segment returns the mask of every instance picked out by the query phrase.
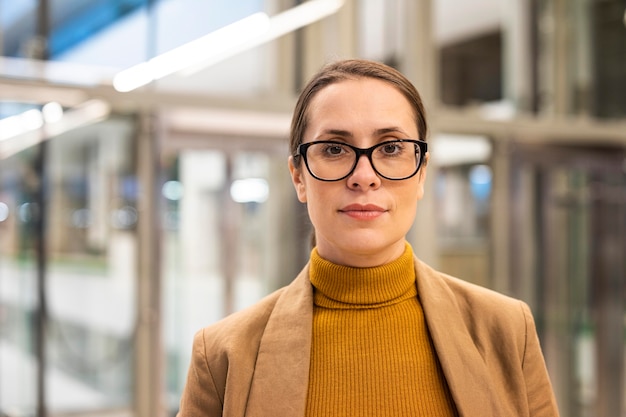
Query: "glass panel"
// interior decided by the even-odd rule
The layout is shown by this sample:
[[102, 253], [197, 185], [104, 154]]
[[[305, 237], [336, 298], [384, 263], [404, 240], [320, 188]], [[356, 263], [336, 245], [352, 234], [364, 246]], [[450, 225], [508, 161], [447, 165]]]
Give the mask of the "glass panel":
[[[92, 85], [111, 82], [116, 73], [159, 55], [258, 12], [267, 12], [269, 16], [281, 11], [274, 0], [239, 0], [235, 2], [224, 0], [155, 0], [118, 0], [114, 1], [92, 0], [50, 0], [49, 5], [49, 17], [48, 64], [45, 73], [46, 79], [53, 83]], [[275, 43], [238, 53], [224, 62], [206, 69], [190, 68], [184, 76], [167, 77], [154, 84], [157, 89], [172, 90], [176, 93], [246, 95], [270, 92], [275, 95], [274, 58]], [[43, 48], [36, 38], [38, 2], [31, 0], [18, 1], [0, 0], [0, 56], [32, 58]], [[15, 77], [41, 77], [43, 73], [34, 71], [23, 72], [23, 63], [8, 60], [4, 70]]]
[[541, 0], [534, 3], [533, 35], [536, 39], [534, 63], [537, 69], [537, 93], [541, 112], [574, 115], [589, 115], [602, 118], [623, 118], [626, 114], [626, 81], [624, 76], [624, 56], [626, 56], [626, 45], [623, 41], [624, 23], [624, 2], [620, 0], [593, 1], [589, 0]]
[[404, 7], [403, 0], [367, 0], [369, 1], [358, 2], [358, 9], [359, 13], [358, 20], [358, 56], [365, 58], [385, 62], [396, 67], [402, 58], [403, 48], [402, 42], [403, 20], [401, 17], [404, 12]]
[[83, 412], [116, 408], [130, 408], [133, 402], [133, 369], [135, 316], [136, 250], [135, 226], [137, 219], [135, 166], [132, 135], [133, 122], [125, 119], [112, 119], [92, 126], [74, 130], [53, 139], [49, 144], [49, 221], [47, 233], [48, 259], [47, 283], [49, 315], [48, 328], [48, 409], [54, 413], [77, 411]]
[[270, 147], [263, 151], [242, 151], [242, 145], [230, 139], [231, 148], [220, 143], [219, 149], [185, 150], [166, 156], [164, 164], [166, 176], [162, 187], [166, 210], [163, 220], [166, 230], [163, 241], [164, 317], [164, 329], [167, 358], [167, 374], [168, 407], [173, 411], [177, 410], [181, 392], [186, 380], [194, 332], [230, 313], [248, 306], [270, 292], [291, 281], [303, 265], [301, 253], [308, 249], [308, 235], [300, 223], [303, 207], [295, 198], [287, 167], [287, 151], [282, 142], [278, 151]]
[[37, 366], [34, 319], [38, 308], [36, 258], [33, 246], [35, 241], [33, 212], [38, 181], [34, 165], [36, 150], [32, 149], [5, 159], [0, 159], [0, 403], [0, 414], [15, 415], [34, 415], [37, 404]]
[[25, 0], [17, 2], [10, 0], [0, 0], [0, 55], [4, 56], [17, 57], [31, 56], [33, 54], [29, 50], [29, 45], [36, 33], [36, 16], [35, 12], [37, 4], [37, 0]]
[[505, 77], [503, 66], [506, 55], [504, 35], [507, 31], [505, 10], [499, 0], [481, 0], [469, 2], [461, 2], [450, 0], [433, 0], [433, 28], [436, 45], [439, 51], [439, 84], [442, 103], [451, 106], [473, 106], [488, 102], [496, 102], [507, 107], [502, 101], [505, 97], [504, 91]]
[[[571, 7], [575, 7], [579, 24], [573, 28], [573, 32], [582, 32], [588, 36], [577, 48], [576, 65], [581, 67], [582, 72], [578, 78], [579, 82], [573, 85], [580, 107], [584, 108], [585, 101], [588, 97], [586, 90], [589, 74], [592, 74], [593, 95], [592, 114], [597, 117], [606, 118], [618, 118], [623, 120], [626, 116], [626, 78], [624, 74], [626, 70], [626, 42], [624, 42], [624, 33], [626, 29], [626, 6], [623, 0], [607, 0], [603, 1], [577, 0]], [[586, 60], [587, 65], [582, 65], [581, 60]]]
[[47, 308], [44, 362], [35, 355], [35, 314], [39, 307], [34, 243], [42, 238], [33, 227], [37, 207], [35, 197], [42, 180], [32, 166], [37, 147], [27, 149], [1, 160], [0, 167], [0, 343], [0, 412], [10, 415], [35, 415], [37, 393], [37, 370], [45, 362], [45, 406], [51, 415], [78, 412], [131, 409], [133, 401], [133, 374], [135, 314], [136, 207], [135, 167], [132, 135], [133, 121], [125, 119], [112, 119], [68, 132], [48, 140], [45, 179], [47, 228], [45, 232], [46, 262], [44, 290]]
[[440, 267], [443, 271], [475, 283], [485, 285], [489, 284], [489, 221], [491, 214], [491, 202], [492, 172], [489, 164], [491, 156], [491, 144], [487, 138], [479, 136], [440, 134], [432, 139], [432, 160], [436, 167], [435, 188], [435, 202], [437, 209], [437, 234], [440, 247]]
[[626, 327], [626, 262], [623, 255], [626, 251], [626, 177], [623, 170], [623, 152], [595, 150], [574, 151], [544, 148], [540, 155], [533, 150], [523, 151], [520, 163], [516, 163], [517, 190], [513, 212], [518, 213], [519, 233], [512, 233], [516, 256], [529, 264], [520, 269], [511, 268], [511, 288], [515, 288], [515, 295], [529, 301], [534, 312], [546, 359], [562, 415], [577, 417], [605, 417], [623, 415], [626, 371], [626, 344], [624, 338]]

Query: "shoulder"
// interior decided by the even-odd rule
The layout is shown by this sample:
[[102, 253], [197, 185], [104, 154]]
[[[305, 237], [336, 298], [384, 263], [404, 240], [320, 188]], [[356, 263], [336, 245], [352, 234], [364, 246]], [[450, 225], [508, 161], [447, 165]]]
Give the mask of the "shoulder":
[[484, 309], [490, 312], [505, 310], [512, 308], [517, 311], [522, 307], [523, 301], [518, 299], [484, 287], [463, 280], [440, 272], [439, 275], [442, 281], [445, 283], [455, 296], [457, 301], [470, 309], [470, 307]]
[[510, 334], [512, 337], [514, 332], [519, 335], [526, 334], [529, 326], [535, 327], [529, 306], [522, 300], [479, 286], [445, 274], [441, 274], [441, 278], [455, 296], [456, 303], [464, 316], [466, 323], [492, 330], [498, 329], [499, 334]]
[[527, 304], [523, 301], [460, 279], [435, 270], [417, 259], [416, 266], [421, 300], [427, 314], [438, 316], [445, 314], [449, 317], [453, 316], [462, 322], [474, 340], [492, 339], [496, 341], [501, 340], [517, 343], [521, 346], [525, 343], [525, 335], [529, 332], [534, 332], [534, 323], [530, 309]]
[[205, 351], [214, 357], [226, 355], [230, 356], [256, 354], [261, 339], [265, 333], [268, 325], [272, 319], [281, 322], [285, 316], [295, 316], [297, 320], [303, 315], [308, 313], [312, 305], [311, 286], [308, 277], [308, 270], [306, 266], [290, 284], [275, 291], [249, 307], [234, 313], [213, 324], [202, 329], [195, 335], [195, 343], [203, 345]]
[[297, 313], [306, 309], [307, 301], [311, 299], [311, 286], [305, 269], [292, 283], [268, 295], [253, 305], [230, 315], [198, 331], [194, 337], [190, 367], [181, 407], [184, 403], [187, 410], [206, 410], [211, 409], [220, 410], [225, 402], [229, 403], [232, 410], [244, 410], [261, 346], [269, 340], [278, 340], [282, 343], [285, 332], [282, 324], [286, 323], [285, 316], [299, 321], [303, 314], [292, 314], [293, 309]]
[[243, 388], [249, 386], [257, 354], [264, 331], [276, 303], [284, 289], [280, 289], [264, 298], [255, 304], [245, 309], [232, 314], [215, 323], [201, 329], [194, 336], [191, 362], [186, 391], [195, 392], [194, 396], [199, 397], [201, 393], [206, 394], [207, 387], [212, 387], [222, 405], [225, 399], [228, 375]]
[[201, 329], [195, 336], [196, 340], [201, 338], [205, 346], [212, 349], [218, 348], [223, 349], [240, 346], [242, 343], [248, 345], [261, 337], [264, 329], [277, 301], [286, 288], [281, 288], [266, 296], [262, 299], [254, 304], [244, 309], [231, 314], [216, 322]]
[[460, 308], [483, 310], [490, 312], [512, 309], [519, 312], [525, 303], [520, 300], [493, 290], [480, 286], [436, 270], [416, 258], [416, 269], [418, 275], [433, 292], [436, 290], [442, 293], [446, 293], [453, 298]]

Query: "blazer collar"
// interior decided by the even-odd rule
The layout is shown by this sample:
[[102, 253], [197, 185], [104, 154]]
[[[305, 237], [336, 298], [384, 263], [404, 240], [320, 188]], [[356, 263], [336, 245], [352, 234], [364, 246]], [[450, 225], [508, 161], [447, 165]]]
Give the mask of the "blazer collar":
[[466, 326], [466, 320], [458, 304], [457, 299], [449, 287], [442, 279], [440, 274], [419, 260], [415, 257], [418, 294], [424, 313], [427, 325], [448, 385], [460, 416], [467, 416], [498, 417], [504, 415], [499, 404], [484, 360], [470, 335]]
[[[246, 416], [290, 417], [304, 416], [308, 389], [309, 367], [311, 342], [313, 291], [308, 276], [308, 264], [277, 300], [261, 340], [247, 405]], [[438, 273], [415, 257], [418, 293], [433, 342], [446, 379], [460, 416], [497, 417], [503, 415], [499, 405], [484, 360], [465, 326], [466, 320], [457, 303], [457, 299]]]

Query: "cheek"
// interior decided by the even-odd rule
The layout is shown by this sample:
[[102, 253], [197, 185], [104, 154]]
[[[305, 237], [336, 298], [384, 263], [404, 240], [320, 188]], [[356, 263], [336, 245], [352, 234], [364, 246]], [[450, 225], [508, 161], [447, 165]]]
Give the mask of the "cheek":
[[417, 204], [420, 198], [415, 192], [413, 193], [408, 193], [404, 195], [401, 201], [402, 208], [403, 212], [409, 215], [415, 213], [417, 208]]
[[415, 176], [410, 183], [404, 184], [395, 191], [399, 201], [406, 205], [413, 205], [417, 203], [424, 195], [424, 191], [423, 182], [418, 180]]
[[307, 185], [306, 196], [307, 210], [311, 221], [315, 227], [322, 227], [322, 224], [330, 222], [332, 217], [333, 212], [334, 202], [339, 201], [339, 197], [334, 194], [330, 186], [330, 184], [322, 183], [317, 184], [309, 182]]
[[418, 203], [424, 195], [423, 184], [420, 182], [415, 182], [409, 187], [403, 188], [396, 190], [396, 202], [398, 211], [404, 216], [412, 219], [416, 212]]
[[324, 187], [320, 187], [320, 186], [309, 179], [307, 179], [308, 181], [305, 186], [306, 190], [302, 190], [307, 202], [307, 205], [317, 211], [322, 209], [326, 203], [328, 206], [328, 202], [331, 197], [325, 192]]

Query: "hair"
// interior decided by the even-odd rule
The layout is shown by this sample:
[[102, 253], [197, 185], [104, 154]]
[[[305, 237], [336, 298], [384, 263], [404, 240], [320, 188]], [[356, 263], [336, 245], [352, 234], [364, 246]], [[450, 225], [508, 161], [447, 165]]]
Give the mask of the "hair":
[[[425, 111], [420, 94], [411, 82], [399, 71], [387, 65], [374, 61], [359, 59], [350, 59], [333, 62], [325, 65], [311, 79], [301, 92], [295, 107], [290, 130], [290, 155], [295, 156], [298, 147], [302, 142], [308, 123], [308, 113], [311, 102], [318, 92], [325, 87], [338, 82], [363, 78], [370, 78], [383, 81], [395, 87], [403, 94], [410, 104], [413, 110], [420, 140], [427, 140], [427, 125]], [[300, 164], [299, 158], [295, 158], [294, 163], [296, 167]]]

